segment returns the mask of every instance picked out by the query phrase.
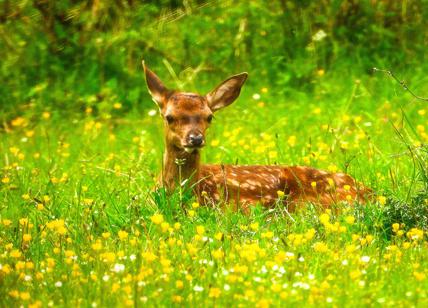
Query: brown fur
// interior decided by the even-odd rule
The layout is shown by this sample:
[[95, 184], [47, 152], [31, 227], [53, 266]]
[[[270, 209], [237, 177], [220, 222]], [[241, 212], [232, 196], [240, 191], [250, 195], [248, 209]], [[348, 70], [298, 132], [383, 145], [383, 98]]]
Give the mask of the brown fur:
[[168, 191], [172, 191], [181, 176], [181, 180], [189, 180], [189, 185], [193, 185], [200, 201], [206, 204], [215, 203], [222, 201], [233, 204], [246, 211], [249, 206], [260, 203], [267, 207], [273, 206], [278, 200], [278, 191], [284, 192], [283, 202], [289, 206], [289, 210], [293, 210], [297, 206], [309, 202], [328, 207], [341, 201], [350, 202], [356, 201], [365, 202], [370, 196], [371, 190], [358, 183], [350, 176], [342, 173], [330, 173], [308, 167], [259, 166], [201, 165], [199, 152], [204, 143], [197, 146], [192, 146], [189, 136], [199, 135], [204, 138], [206, 130], [209, 126], [209, 119], [215, 111], [229, 105], [239, 96], [240, 90], [247, 77], [246, 73], [233, 76], [226, 80], [211, 92], [204, 96], [191, 93], [172, 92], [167, 90], [158, 77], [143, 64], [150, 93], [157, 104], [165, 121], [165, 139], [166, 147], [161, 183]]

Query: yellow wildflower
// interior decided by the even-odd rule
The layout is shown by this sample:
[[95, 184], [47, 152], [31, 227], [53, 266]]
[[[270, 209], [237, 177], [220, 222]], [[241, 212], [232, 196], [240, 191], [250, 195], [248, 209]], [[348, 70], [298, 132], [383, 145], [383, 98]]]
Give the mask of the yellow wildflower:
[[323, 253], [328, 251], [328, 246], [323, 242], [317, 242], [315, 243], [314, 243], [313, 247], [316, 252], [321, 252]]
[[209, 297], [212, 298], [218, 298], [220, 295], [221, 294], [221, 290], [218, 288], [214, 288], [216, 287], [212, 288], [211, 288], [209, 292]]
[[384, 196], [378, 196], [377, 199], [378, 203], [383, 206], [386, 204], [387, 198]]
[[200, 225], [196, 227], [196, 231], [198, 235], [202, 236], [205, 232], [205, 227]]
[[259, 223], [257, 222], [253, 222], [255, 223], [251, 223], [250, 226], [251, 230], [256, 231], [259, 229]]
[[118, 235], [119, 239], [123, 241], [124, 240], [128, 238], [128, 232], [124, 231], [125, 230], [120, 230], [118, 233]]
[[151, 219], [152, 222], [157, 225], [161, 224], [164, 220], [163, 215], [161, 214], [156, 214], [152, 216]]
[[345, 219], [346, 223], [350, 224], [350, 225], [354, 224], [355, 220], [355, 217], [353, 216], [346, 216]]

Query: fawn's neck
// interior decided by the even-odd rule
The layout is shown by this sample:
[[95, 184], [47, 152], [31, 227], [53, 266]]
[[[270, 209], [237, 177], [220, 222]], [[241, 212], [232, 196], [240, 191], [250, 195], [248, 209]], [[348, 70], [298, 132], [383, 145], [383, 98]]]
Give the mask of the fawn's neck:
[[164, 155], [163, 168], [162, 180], [167, 189], [171, 191], [173, 190], [177, 183], [183, 182], [184, 180], [189, 179], [188, 185], [193, 185], [197, 180], [199, 176], [200, 160], [200, 155], [198, 150], [195, 150], [191, 153], [187, 153], [187, 152], [172, 145], [167, 144], [166, 151]]

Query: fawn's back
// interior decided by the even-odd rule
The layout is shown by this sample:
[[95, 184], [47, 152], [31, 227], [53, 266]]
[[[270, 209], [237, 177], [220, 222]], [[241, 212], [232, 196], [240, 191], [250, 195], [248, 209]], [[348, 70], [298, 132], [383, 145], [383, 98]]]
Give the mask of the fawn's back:
[[274, 206], [279, 200], [289, 205], [289, 209], [293, 210], [295, 206], [308, 202], [322, 205], [326, 207], [341, 201], [352, 202], [365, 202], [370, 190], [359, 184], [350, 176], [343, 173], [332, 173], [308, 167], [300, 166], [285, 167], [281, 166], [261, 166], [257, 165], [249, 166], [217, 165], [202, 165], [200, 169], [200, 176], [199, 193], [206, 202], [214, 203], [223, 202], [238, 204], [245, 209], [250, 205], [260, 203], [267, 207]]

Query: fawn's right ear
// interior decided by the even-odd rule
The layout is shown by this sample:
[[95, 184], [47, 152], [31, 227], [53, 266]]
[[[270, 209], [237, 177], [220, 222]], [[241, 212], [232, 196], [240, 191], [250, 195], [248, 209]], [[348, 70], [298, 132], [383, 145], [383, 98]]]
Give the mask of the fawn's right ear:
[[142, 63], [144, 70], [146, 81], [147, 86], [150, 94], [157, 105], [161, 108], [162, 108], [168, 91], [167, 89], [157, 75], [153, 72], [145, 65], [144, 61], [143, 59]]

